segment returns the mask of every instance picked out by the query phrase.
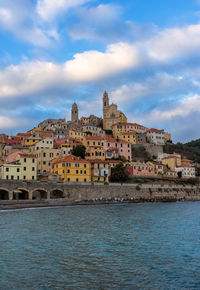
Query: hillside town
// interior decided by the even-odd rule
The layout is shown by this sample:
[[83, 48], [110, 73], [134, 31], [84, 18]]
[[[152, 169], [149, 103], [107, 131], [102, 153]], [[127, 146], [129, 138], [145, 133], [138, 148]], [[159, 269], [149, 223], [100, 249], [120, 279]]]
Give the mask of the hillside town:
[[[110, 182], [113, 169], [120, 165], [128, 169], [129, 177], [137, 177], [181, 178], [195, 178], [195, 165], [193, 161], [185, 158], [177, 153], [170, 154], [164, 153], [163, 148], [166, 144], [172, 144], [172, 139], [170, 134], [162, 129], [148, 128], [142, 125], [128, 122], [126, 115], [118, 109], [116, 104], [110, 104], [108, 93], [105, 91], [102, 98], [103, 112], [103, 119], [92, 115], [79, 118], [79, 112], [78, 105], [74, 103], [71, 110], [71, 120], [67, 121], [64, 119], [48, 119], [38, 124], [38, 126], [26, 132], [20, 132], [13, 136], [9, 136], [5, 133], [0, 134], [0, 178], [6, 180], [20, 180], [24, 181], [33, 180], [43, 180], [60, 181], [72, 183], [97, 182], [107, 183]], [[142, 149], [147, 153], [146, 158], [139, 157], [134, 153]]]

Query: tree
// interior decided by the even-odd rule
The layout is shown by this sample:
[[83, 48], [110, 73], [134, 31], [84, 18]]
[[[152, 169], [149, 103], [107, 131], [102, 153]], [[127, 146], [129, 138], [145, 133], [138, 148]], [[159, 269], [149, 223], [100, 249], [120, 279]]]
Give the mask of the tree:
[[111, 181], [114, 182], [122, 182], [120, 183], [127, 181], [129, 178], [129, 173], [128, 168], [127, 168], [121, 163], [119, 164], [117, 164], [113, 169], [112, 167], [111, 174]]
[[83, 145], [77, 145], [77, 146], [73, 148], [72, 153], [72, 155], [74, 155], [78, 157], [80, 157], [84, 159], [85, 157], [86, 151], [86, 147]]

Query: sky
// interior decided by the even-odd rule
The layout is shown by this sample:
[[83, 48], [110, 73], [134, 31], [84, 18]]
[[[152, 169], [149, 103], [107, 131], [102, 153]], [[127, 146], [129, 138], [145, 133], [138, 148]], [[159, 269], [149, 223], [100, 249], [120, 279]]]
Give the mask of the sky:
[[171, 133], [174, 142], [186, 142], [200, 137], [200, 0], [117, 0], [113, 1], [85, 0], [0, 0], [0, 133], [14, 134], [18, 132], [23, 132], [36, 126], [44, 119], [53, 118], [63, 118], [70, 119], [70, 109], [74, 101], [78, 103], [80, 116], [86, 116], [94, 114], [102, 118], [102, 93], [107, 90], [111, 102], [118, 104], [119, 109], [125, 113], [129, 122], [136, 122], [150, 128], [163, 129]]

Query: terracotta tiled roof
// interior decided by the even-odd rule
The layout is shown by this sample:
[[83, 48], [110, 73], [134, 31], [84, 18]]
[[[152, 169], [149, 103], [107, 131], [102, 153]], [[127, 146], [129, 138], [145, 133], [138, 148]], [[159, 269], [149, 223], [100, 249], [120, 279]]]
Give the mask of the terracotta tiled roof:
[[77, 157], [73, 155], [68, 155], [64, 157], [59, 157], [55, 159], [52, 160], [53, 165], [54, 164], [67, 162], [78, 163], [91, 163], [89, 162], [91, 161], [82, 159], [79, 157]]
[[128, 142], [124, 140], [120, 139], [113, 138], [112, 136], [108, 135], [106, 135], [105, 138], [107, 142], [120, 143], [127, 143], [128, 145]]
[[116, 163], [123, 163], [120, 159], [119, 161], [117, 160], [105, 160], [93, 159], [95, 160], [90, 160], [91, 163], [101, 163], [105, 164]]
[[138, 132], [134, 131], [130, 131], [128, 132], [120, 132], [120, 134], [125, 135], [129, 135], [134, 134], [134, 135]]
[[182, 164], [179, 166], [176, 167], [193, 167], [191, 165], [187, 164]]
[[17, 153], [22, 157], [33, 158], [37, 157], [33, 154], [32, 154], [20, 152], [21, 153]]
[[33, 134], [29, 133], [18, 133], [17, 136], [31, 136]]
[[91, 136], [85, 136], [85, 139], [88, 140], [104, 140], [104, 138], [103, 137]]
[[162, 160], [165, 159], [177, 158], [176, 159], [181, 158], [179, 157], [174, 155], [171, 156], [163, 157]]
[[152, 132], [163, 133], [164, 131], [165, 130], [154, 129], [156, 128], [152, 128], [146, 131], [148, 132]]

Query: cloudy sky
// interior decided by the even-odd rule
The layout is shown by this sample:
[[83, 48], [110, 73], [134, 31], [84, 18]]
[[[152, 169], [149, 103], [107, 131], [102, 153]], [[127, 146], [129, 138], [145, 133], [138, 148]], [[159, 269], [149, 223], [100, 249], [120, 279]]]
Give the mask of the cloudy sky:
[[102, 107], [101, 100], [104, 90], [108, 91], [111, 101], [116, 102], [125, 113], [130, 121], [140, 123], [148, 127], [155, 127], [171, 132], [175, 142], [180, 141], [184, 142], [194, 139], [200, 138], [200, 0], [116, 0], [110, 1], [86, 0], [0, 0], [0, 129], [0, 133], [5, 132], [9, 134], [27, 130], [35, 126], [41, 121], [48, 118], [70, 118], [70, 109], [73, 101], [79, 103], [80, 115], [87, 115], [92, 113], [102, 117]]

